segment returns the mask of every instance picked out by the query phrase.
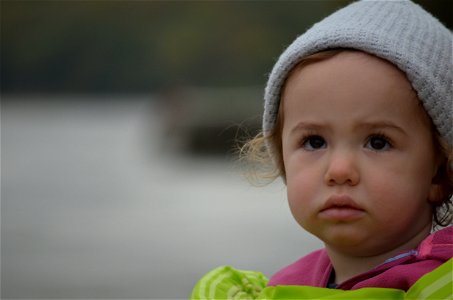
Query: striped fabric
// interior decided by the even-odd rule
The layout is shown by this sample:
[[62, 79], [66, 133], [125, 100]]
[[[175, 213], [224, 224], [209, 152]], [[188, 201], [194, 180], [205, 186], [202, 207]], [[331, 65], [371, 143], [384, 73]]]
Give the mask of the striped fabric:
[[341, 299], [360, 299], [417, 300], [453, 300], [453, 259], [451, 259], [438, 268], [422, 277], [406, 292], [402, 290], [382, 288], [364, 288], [350, 291], [304, 286], [280, 286], [266, 287], [267, 279], [264, 275], [258, 272], [238, 270], [228, 266], [219, 267], [208, 273], [198, 281], [193, 290], [190, 300], [213, 299], [257, 299], [261, 300], [280, 299], [310, 299], [314, 300]]
[[211, 271], [202, 277], [195, 286], [190, 299], [256, 299], [266, 285], [268, 280], [262, 273], [251, 271], [238, 270], [228, 266], [222, 266]]
[[409, 290], [406, 295], [405, 299], [415, 299], [419, 300], [432, 299], [445, 299], [453, 300], [453, 258], [448, 261], [435, 270], [427, 274], [418, 280]]

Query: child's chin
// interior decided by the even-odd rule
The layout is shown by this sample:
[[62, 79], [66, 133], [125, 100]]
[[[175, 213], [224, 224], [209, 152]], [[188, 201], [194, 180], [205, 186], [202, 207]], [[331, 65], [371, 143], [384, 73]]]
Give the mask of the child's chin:
[[338, 251], [356, 255], [364, 255], [374, 251], [372, 246], [367, 246], [367, 241], [369, 241], [371, 237], [367, 237], [364, 233], [359, 230], [345, 229], [340, 229], [336, 230], [331, 230], [327, 233], [318, 236], [325, 244], [329, 248], [335, 249]]

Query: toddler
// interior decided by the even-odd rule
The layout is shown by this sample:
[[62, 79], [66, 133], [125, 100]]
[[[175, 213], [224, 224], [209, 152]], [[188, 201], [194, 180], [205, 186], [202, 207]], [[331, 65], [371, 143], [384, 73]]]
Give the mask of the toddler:
[[453, 166], [452, 33], [436, 19], [417, 5], [409, 1], [358, 1], [340, 10], [315, 25], [291, 44], [282, 54], [272, 70], [265, 91], [265, 103], [262, 133], [245, 145], [244, 152], [248, 159], [267, 163], [265, 177], [282, 178], [286, 184], [289, 204], [293, 216], [300, 226], [323, 241], [325, 248], [311, 253], [277, 272], [267, 283], [267, 288], [283, 286], [306, 286], [344, 290], [355, 290], [363, 288], [389, 288], [407, 291], [423, 276], [448, 263], [450, 278], [453, 252], [453, 227], [449, 227], [452, 218]]

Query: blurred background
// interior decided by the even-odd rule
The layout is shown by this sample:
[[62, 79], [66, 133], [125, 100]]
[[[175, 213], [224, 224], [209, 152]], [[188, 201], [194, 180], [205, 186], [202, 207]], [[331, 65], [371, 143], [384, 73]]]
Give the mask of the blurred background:
[[[243, 177], [244, 167], [237, 160], [234, 149], [238, 141], [256, 133], [260, 125], [263, 89], [268, 73], [281, 51], [314, 23], [351, 1], [15, 1], [1, 0], [1, 298], [186, 299], [198, 278], [214, 267], [228, 264], [240, 269], [258, 270], [269, 276], [280, 268], [323, 245], [307, 234], [293, 221], [286, 203], [285, 188], [280, 179], [265, 187], [254, 187]], [[417, 1], [452, 29], [452, 1]]]

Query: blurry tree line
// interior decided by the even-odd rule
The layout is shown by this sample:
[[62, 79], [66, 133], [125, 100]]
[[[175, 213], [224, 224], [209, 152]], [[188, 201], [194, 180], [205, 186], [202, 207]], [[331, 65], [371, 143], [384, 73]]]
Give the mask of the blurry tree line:
[[[264, 85], [268, 72], [283, 49], [298, 35], [302, 33], [317, 21], [350, 2], [346, 0], [311, 1], [76, 1], [1, 0], [1, 93], [147, 93], [177, 86], [243, 86]], [[420, 0], [416, 1], [452, 29], [453, 1]]]

